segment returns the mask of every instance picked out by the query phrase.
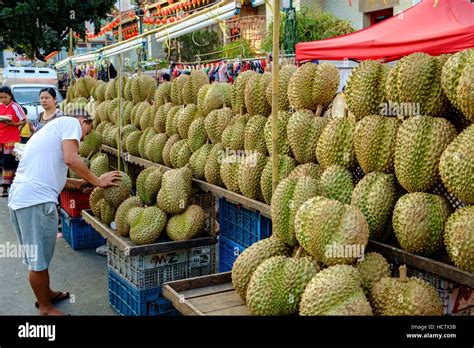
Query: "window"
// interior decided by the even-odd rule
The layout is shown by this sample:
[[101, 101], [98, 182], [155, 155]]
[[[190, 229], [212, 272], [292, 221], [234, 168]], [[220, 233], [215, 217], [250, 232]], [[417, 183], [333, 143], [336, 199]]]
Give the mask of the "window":
[[370, 25], [373, 25], [378, 23], [393, 16], [393, 8], [388, 8], [390, 9], [379, 10], [381, 11], [375, 11], [370, 13]]
[[[15, 87], [17, 88], [13, 88], [13, 93], [16, 101], [21, 105], [35, 103], [39, 103], [39, 96], [40, 90], [44, 87]], [[56, 89], [57, 98], [57, 102], [60, 103], [62, 102], [62, 97], [58, 90]]]

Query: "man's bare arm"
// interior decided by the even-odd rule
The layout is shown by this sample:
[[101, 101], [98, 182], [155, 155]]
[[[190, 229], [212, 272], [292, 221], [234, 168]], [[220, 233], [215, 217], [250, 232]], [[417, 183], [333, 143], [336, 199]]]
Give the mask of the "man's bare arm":
[[65, 164], [81, 178], [85, 180], [91, 184], [95, 186], [101, 186], [100, 179], [91, 172], [83, 162], [80, 157], [78, 153], [79, 149], [79, 143], [75, 140], [64, 140], [62, 143], [63, 157]]
[[92, 173], [83, 162], [78, 154], [79, 146], [78, 142], [75, 140], [65, 140], [62, 143], [63, 157], [65, 164], [81, 178], [94, 186], [102, 187], [117, 186], [118, 184], [117, 182], [121, 180], [121, 173], [116, 171], [110, 172], [104, 174], [99, 178]]

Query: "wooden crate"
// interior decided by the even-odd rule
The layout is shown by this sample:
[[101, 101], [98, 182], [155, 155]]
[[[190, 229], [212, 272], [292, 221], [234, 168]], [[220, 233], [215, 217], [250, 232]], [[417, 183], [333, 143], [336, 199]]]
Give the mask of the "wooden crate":
[[227, 272], [166, 283], [163, 286], [163, 296], [172, 302], [173, 306], [183, 315], [218, 316], [222, 315], [243, 316], [251, 315], [245, 303], [239, 296], [232, 285], [231, 278], [231, 272]]

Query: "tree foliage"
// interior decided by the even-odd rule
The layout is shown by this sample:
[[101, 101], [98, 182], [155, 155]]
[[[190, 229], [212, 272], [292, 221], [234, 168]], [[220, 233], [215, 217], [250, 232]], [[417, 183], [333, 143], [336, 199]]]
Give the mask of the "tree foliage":
[[68, 46], [68, 36], [70, 27], [85, 40], [85, 22], [90, 22], [94, 24], [96, 34], [100, 31], [101, 21], [106, 18], [106, 14], [110, 12], [116, 1], [112, 0], [22, 0], [18, 1], [8, 0], [0, 0], [0, 40], [7, 46], [13, 49], [17, 54], [24, 54], [28, 57], [43, 60], [45, 55], [51, 52]]
[[[221, 44], [221, 39], [218, 32], [211, 30], [204, 29], [199, 31], [183, 35], [177, 38], [171, 40], [169, 49], [167, 44], [165, 44], [165, 53], [169, 53], [168, 60], [178, 61], [181, 57], [181, 61], [188, 62], [196, 61], [196, 55], [202, 54], [215, 51], [217, 47]], [[204, 60], [208, 59], [206, 55], [200, 59]], [[178, 42], [180, 46], [179, 53], [177, 47]]]
[[[355, 31], [350, 22], [350, 21], [340, 19], [331, 13], [322, 11], [317, 9], [303, 8], [300, 11], [296, 12], [296, 43], [301, 42], [307, 42], [316, 40], [320, 40], [351, 33]], [[271, 22], [265, 38], [262, 44], [262, 49], [267, 52], [272, 51], [273, 22]], [[286, 16], [282, 14], [280, 30], [280, 42], [283, 42], [284, 38]]]

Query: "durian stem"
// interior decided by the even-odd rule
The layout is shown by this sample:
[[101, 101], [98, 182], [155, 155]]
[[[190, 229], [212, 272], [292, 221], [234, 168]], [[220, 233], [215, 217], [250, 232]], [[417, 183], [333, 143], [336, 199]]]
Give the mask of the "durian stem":
[[320, 117], [320, 116], [322, 112], [322, 106], [320, 105], [318, 105], [315, 114], [316, 117]]
[[299, 259], [301, 255], [304, 250], [302, 246], [299, 246], [296, 253], [294, 258], [297, 259]]
[[407, 269], [406, 265], [403, 265], [399, 267], [399, 272], [400, 280], [404, 282], [408, 281], [407, 280]]

